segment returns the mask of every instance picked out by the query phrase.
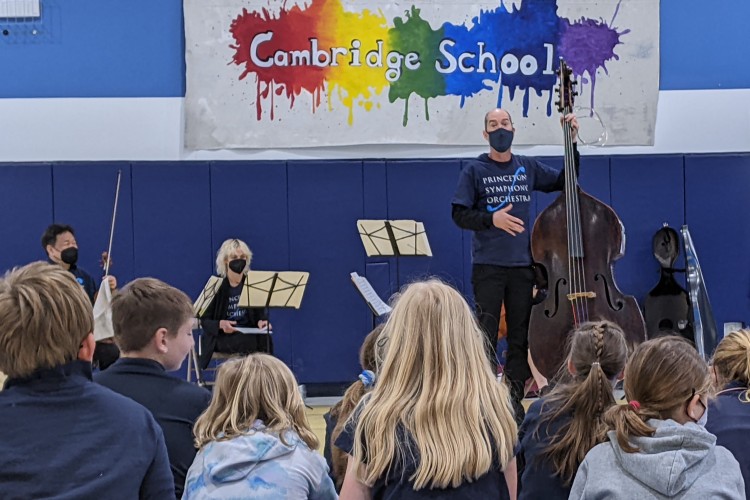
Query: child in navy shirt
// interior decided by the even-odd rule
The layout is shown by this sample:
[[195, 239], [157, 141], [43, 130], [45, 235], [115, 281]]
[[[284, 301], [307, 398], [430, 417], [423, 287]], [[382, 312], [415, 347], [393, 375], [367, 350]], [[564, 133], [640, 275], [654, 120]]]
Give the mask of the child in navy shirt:
[[719, 390], [716, 399], [709, 401], [708, 419], [705, 428], [717, 437], [717, 444], [726, 447], [732, 453], [739, 463], [745, 483], [746, 496], [750, 497], [750, 330], [745, 329], [731, 333], [722, 340], [715, 351], [712, 364]]
[[497, 382], [484, 349], [482, 332], [465, 300], [456, 290], [436, 279], [410, 285], [398, 299], [379, 339], [383, 357], [377, 381], [371, 393], [358, 406], [335, 445], [350, 454], [341, 495], [342, 499], [365, 498], [452, 498], [515, 498], [516, 472], [514, 454], [516, 427], [507, 389]]
[[549, 394], [533, 403], [529, 409], [519, 432], [521, 449], [519, 462], [525, 462], [521, 478], [519, 499], [567, 499], [578, 467], [589, 450], [606, 439], [606, 426], [602, 420], [603, 412], [614, 404], [613, 385], [625, 366], [628, 350], [623, 332], [618, 326], [607, 321], [583, 323], [571, 335], [566, 375]]

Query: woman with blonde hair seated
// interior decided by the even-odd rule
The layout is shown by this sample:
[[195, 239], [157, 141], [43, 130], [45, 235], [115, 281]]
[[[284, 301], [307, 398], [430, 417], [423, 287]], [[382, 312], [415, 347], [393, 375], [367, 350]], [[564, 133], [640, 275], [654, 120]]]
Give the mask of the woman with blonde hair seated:
[[350, 454], [341, 495], [341, 499], [391, 498], [515, 498], [516, 476], [515, 460], [513, 455], [517, 429], [507, 388], [497, 381], [485, 351], [484, 336], [469, 305], [455, 289], [437, 280], [412, 283], [397, 300], [378, 341], [382, 350], [377, 383], [355, 410], [335, 445]]
[[739, 463], [745, 483], [746, 496], [750, 496], [750, 330], [744, 329], [729, 334], [720, 342], [714, 353], [712, 365], [719, 391], [715, 400], [710, 401], [706, 429], [717, 437], [717, 444], [725, 447], [731, 451]]
[[204, 333], [201, 337], [201, 351], [199, 360], [202, 370], [207, 367], [214, 352], [233, 354], [247, 354], [255, 352], [273, 353], [273, 345], [271, 335], [265, 334], [243, 334], [237, 328], [249, 327], [262, 329], [268, 326], [266, 311], [262, 308], [239, 308], [239, 301], [252, 258], [252, 253], [244, 241], [237, 239], [227, 239], [222, 244], [217, 254], [216, 263], [216, 272], [223, 279], [216, 294], [200, 317], [201, 325]]

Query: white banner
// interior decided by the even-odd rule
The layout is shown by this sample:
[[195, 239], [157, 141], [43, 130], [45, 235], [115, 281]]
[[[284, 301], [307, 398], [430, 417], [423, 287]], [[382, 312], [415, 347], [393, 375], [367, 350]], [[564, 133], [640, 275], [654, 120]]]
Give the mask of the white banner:
[[562, 57], [573, 70], [580, 92], [576, 102], [583, 141], [614, 145], [653, 145], [659, 82], [659, 0], [547, 0], [485, 1], [421, 0], [384, 2], [340, 0], [279, 1], [235, 0], [184, 0], [187, 74], [185, 147], [189, 149], [272, 148], [375, 144], [482, 145], [483, 114], [497, 106], [510, 110], [516, 129], [515, 145], [560, 144], [562, 139], [555, 103], [558, 59]]

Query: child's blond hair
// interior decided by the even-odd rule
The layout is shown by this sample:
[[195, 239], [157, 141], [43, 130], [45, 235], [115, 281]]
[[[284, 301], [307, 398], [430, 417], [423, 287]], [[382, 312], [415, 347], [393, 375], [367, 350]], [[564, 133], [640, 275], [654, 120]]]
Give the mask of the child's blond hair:
[[11, 378], [25, 377], [40, 369], [51, 368], [76, 360], [82, 343], [86, 336], [93, 331], [93, 316], [91, 303], [80, 285], [72, 274], [60, 266], [43, 262], [37, 262], [9, 271], [0, 281], [0, 370]]
[[[407, 479], [414, 481], [414, 489], [455, 487], [477, 479], [498, 465], [503, 469], [512, 459], [517, 430], [507, 389], [496, 380], [484, 347], [484, 336], [471, 309], [458, 291], [436, 279], [411, 284], [398, 299], [378, 341], [384, 350], [377, 381], [369, 399], [362, 407], [355, 433], [353, 455], [360, 464], [360, 480], [370, 485], [388, 472], [394, 463], [405, 463], [409, 453], [419, 457], [415, 472]], [[404, 433], [414, 442], [412, 450], [401, 437]]]
[[284, 433], [292, 429], [312, 450], [318, 447], [318, 439], [312, 431], [306, 418], [303, 401], [293, 374], [285, 364], [276, 358], [266, 354], [256, 353], [243, 358], [233, 359], [225, 362], [219, 367], [211, 401], [208, 408], [197, 420], [194, 428], [195, 446], [201, 448], [211, 441], [223, 441], [250, 433], [254, 422], [259, 419], [265, 424], [265, 432], [276, 433], [286, 445]]

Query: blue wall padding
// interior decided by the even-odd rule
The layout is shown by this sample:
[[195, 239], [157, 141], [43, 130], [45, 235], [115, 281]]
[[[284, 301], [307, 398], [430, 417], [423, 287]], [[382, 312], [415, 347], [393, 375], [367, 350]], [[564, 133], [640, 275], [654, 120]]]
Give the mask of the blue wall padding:
[[[465, 295], [472, 305], [472, 308], [474, 306], [473, 299], [473, 291], [471, 279], [472, 271], [472, 231], [461, 230], [462, 240], [462, 275], [464, 284], [463, 291]], [[458, 170], [462, 170], [468, 162], [467, 160], [462, 160]], [[458, 177], [458, 172], [456, 174]]]
[[388, 219], [388, 189], [386, 173], [386, 161], [382, 160], [365, 160], [363, 163], [363, 200], [364, 218], [369, 219]]
[[[302, 270], [311, 272], [309, 285], [300, 310], [273, 310], [271, 316], [277, 355], [290, 365], [302, 383], [352, 381], [358, 371], [357, 350], [372, 324], [372, 315], [350, 281], [351, 271], [367, 277], [384, 301], [401, 285], [421, 276], [437, 275], [457, 286], [471, 300], [470, 232], [460, 231], [451, 220], [450, 205], [462, 160], [400, 160], [187, 162], [0, 164], [0, 219], [8, 236], [0, 241], [0, 270], [45, 257], [38, 241], [44, 228], [54, 220], [74, 225], [78, 233], [82, 266], [99, 279], [98, 256], [107, 246], [117, 170], [123, 169], [123, 182], [113, 252], [113, 272], [122, 284], [144, 275], [159, 277], [194, 296], [214, 269], [215, 254], [221, 241], [232, 236], [246, 240], [254, 253], [252, 268], [262, 270]], [[719, 326], [726, 321], [750, 321], [750, 216], [743, 203], [750, 180], [750, 154], [739, 155], [583, 156], [580, 183], [586, 191], [611, 203], [626, 227], [626, 256], [615, 264], [616, 281], [623, 292], [642, 300], [658, 279], [658, 265], [651, 253], [652, 234], [666, 221], [677, 230], [685, 222], [689, 223]], [[362, 218], [416, 219], [425, 222], [434, 258], [366, 258], [355, 224]], [[545, 207], [555, 195], [538, 196], [538, 207]], [[561, 158], [546, 158], [549, 163], [560, 166]]]
[[51, 223], [53, 217], [52, 164], [37, 163], [39, 164], [4, 164], [0, 170], [0, 226], [6, 236], [0, 244], [0, 259], [2, 263], [2, 270], [27, 263], [32, 260], [46, 259], [46, 255], [41, 246], [41, 236], [47, 225]]
[[133, 235], [136, 276], [149, 276], [164, 280], [183, 290], [193, 299], [199, 294], [213, 268], [210, 264], [213, 250], [207, 237], [211, 232], [211, 206], [208, 162], [189, 162], [179, 163], [145, 162], [132, 164], [133, 227], [138, 229]]
[[293, 366], [299, 379], [310, 382], [320, 382], [352, 379], [351, 368], [338, 362], [357, 352], [361, 332], [370, 330], [364, 312], [367, 306], [352, 288], [350, 273], [354, 271], [364, 274], [365, 256], [355, 222], [363, 216], [363, 194], [362, 161], [287, 161], [288, 176], [290, 269], [310, 271], [310, 280], [302, 308], [294, 313], [294, 324], [291, 329]]
[[413, 160], [388, 163], [388, 217], [393, 220], [412, 219], [423, 222], [434, 257], [400, 257], [398, 264], [399, 275], [396, 283], [401, 286], [414, 279], [435, 275], [463, 290], [462, 238], [460, 229], [452, 223], [450, 202], [455, 191], [461, 160]]
[[[101, 163], [56, 163], [53, 168], [53, 194], [54, 222], [71, 224], [76, 232], [76, 238], [79, 248], [79, 264], [85, 269], [99, 282], [104, 270], [100, 266], [101, 253], [108, 248], [117, 181], [117, 171], [122, 170], [121, 183], [112, 251], [112, 266], [109, 273], [119, 278], [122, 283], [135, 276], [134, 259], [132, 191], [131, 186], [131, 164], [123, 162], [105, 162]], [[151, 224], [163, 224], [163, 220], [155, 217]], [[47, 257], [43, 253], [38, 257]]]
[[[652, 244], [654, 233], [666, 223], [679, 232], [684, 220], [683, 155], [671, 156], [620, 156], [611, 158], [611, 173], [612, 205], [624, 225], [626, 237], [625, 255], [615, 264], [616, 282], [620, 288], [635, 296], [641, 305], [648, 292], [658, 283], [660, 266], [653, 255]], [[685, 287], [684, 275], [677, 274], [676, 279]], [[684, 260], [680, 259], [676, 262], [675, 267], [684, 267]], [[684, 249], [680, 248], [680, 256], [684, 258]]]
[[750, 247], [750, 212], [747, 208], [748, 187], [750, 183], [750, 154], [730, 154], [726, 155], [685, 155], [685, 194], [686, 218], [703, 272], [706, 285], [720, 332], [723, 322], [736, 321], [750, 322], [750, 259], [747, 254]]

